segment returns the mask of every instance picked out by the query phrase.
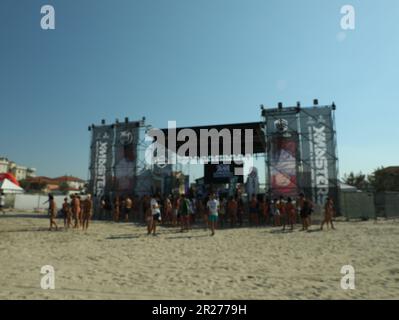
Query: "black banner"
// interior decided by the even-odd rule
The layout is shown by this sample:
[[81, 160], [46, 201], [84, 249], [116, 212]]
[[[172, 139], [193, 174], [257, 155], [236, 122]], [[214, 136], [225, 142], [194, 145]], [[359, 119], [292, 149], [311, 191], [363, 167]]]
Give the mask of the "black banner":
[[93, 127], [92, 130], [91, 155], [90, 168], [90, 178], [89, 189], [94, 196], [100, 198], [109, 192], [112, 186], [112, 168], [113, 158], [112, 147], [114, 139], [114, 131], [111, 125], [106, 126]]

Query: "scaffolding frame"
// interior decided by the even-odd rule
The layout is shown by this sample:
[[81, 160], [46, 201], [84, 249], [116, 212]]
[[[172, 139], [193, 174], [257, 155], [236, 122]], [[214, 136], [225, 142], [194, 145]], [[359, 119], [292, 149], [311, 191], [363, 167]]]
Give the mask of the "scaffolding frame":
[[339, 185], [338, 172], [338, 161], [337, 142], [335, 122], [335, 104], [330, 105], [303, 107], [299, 106], [269, 109], [262, 109], [262, 118], [264, 137], [265, 163], [265, 190], [270, 199], [275, 193], [272, 188], [272, 171], [283, 173], [272, 163], [271, 158], [270, 151], [272, 140], [276, 135], [269, 127], [270, 123], [282, 119], [288, 119], [287, 123], [287, 132], [298, 137], [298, 143], [295, 155], [296, 177], [295, 186], [297, 193], [304, 192], [306, 196], [311, 198], [314, 202], [318, 202], [317, 195], [317, 189], [308, 183], [305, 176], [304, 168], [307, 167], [311, 173], [316, 171], [315, 165], [312, 161], [312, 155], [310, 151], [307, 158], [303, 153], [304, 147], [304, 143], [314, 143], [313, 136], [306, 132], [302, 132], [302, 123], [305, 117], [312, 119], [315, 123], [319, 122], [317, 116], [311, 114], [308, 110], [326, 109], [331, 110], [331, 123], [323, 122], [329, 135], [326, 138], [326, 145], [330, 146], [332, 150], [330, 153], [326, 147], [325, 153], [327, 161], [328, 170], [332, 170], [332, 174], [328, 173], [328, 189], [336, 204], [337, 211], [339, 211], [339, 194], [338, 189]]

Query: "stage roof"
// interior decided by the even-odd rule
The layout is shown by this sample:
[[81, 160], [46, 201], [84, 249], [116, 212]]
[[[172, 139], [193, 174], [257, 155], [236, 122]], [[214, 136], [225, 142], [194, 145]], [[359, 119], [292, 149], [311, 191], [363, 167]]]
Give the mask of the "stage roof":
[[[200, 137], [200, 130], [203, 129], [208, 130], [215, 129], [219, 131], [219, 132], [223, 129], [228, 129], [232, 135], [233, 129], [238, 129], [242, 130], [241, 137], [241, 151], [244, 152], [245, 150], [245, 138], [244, 129], [253, 129], [253, 154], [265, 153], [265, 140], [264, 133], [262, 129], [263, 122], [249, 122], [247, 123], [224, 124], [216, 125], [197, 126], [187, 127], [182, 127], [176, 128], [176, 136], [180, 130], [187, 129], [192, 129], [196, 133], [197, 137]], [[164, 132], [166, 145], [168, 145], [168, 129], [160, 129]], [[182, 141], [177, 141], [176, 145], [177, 149], [186, 142]], [[222, 151], [222, 138], [219, 142], [219, 150]], [[199, 144], [198, 146], [198, 155], [199, 153]], [[227, 154], [223, 152], [224, 155], [229, 155]]]

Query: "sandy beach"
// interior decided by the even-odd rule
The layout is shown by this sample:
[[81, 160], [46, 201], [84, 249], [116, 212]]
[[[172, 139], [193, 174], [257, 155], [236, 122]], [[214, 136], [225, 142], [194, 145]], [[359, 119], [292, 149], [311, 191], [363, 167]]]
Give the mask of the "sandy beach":
[[[158, 237], [147, 236], [145, 227], [131, 223], [93, 222], [88, 232], [73, 230], [48, 231], [48, 220], [42, 215], [23, 213], [8, 213], [0, 218], [0, 299], [399, 299], [399, 221], [336, 222], [337, 230], [318, 231], [318, 226], [312, 226], [313, 233], [300, 232], [299, 224], [294, 232], [281, 233], [280, 228], [241, 228], [218, 230], [214, 238], [203, 228], [197, 228], [187, 233], [180, 233], [176, 228], [160, 227]], [[340, 288], [341, 266], [351, 264], [356, 270], [356, 290], [344, 290]], [[43, 265], [52, 265], [55, 270], [55, 290], [44, 290], [40, 288], [40, 270]]]

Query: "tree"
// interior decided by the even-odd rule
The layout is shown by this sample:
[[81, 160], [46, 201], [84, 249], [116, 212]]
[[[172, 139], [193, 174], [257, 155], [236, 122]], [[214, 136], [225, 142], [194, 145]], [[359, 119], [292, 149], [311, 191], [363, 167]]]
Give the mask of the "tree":
[[373, 186], [374, 190], [378, 192], [383, 191], [399, 191], [399, 167], [391, 167], [385, 168], [381, 167], [376, 169], [369, 177], [370, 184]]
[[61, 182], [59, 185], [59, 190], [64, 194], [66, 194], [69, 189], [69, 187], [68, 183], [64, 181], [65, 182]]
[[352, 172], [350, 172], [349, 175], [345, 174], [343, 179], [344, 183], [355, 187], [360, 190], [366, 190], [370, 188], [370, 184], [366, 175], [361, 172], [357, 173], [359, 174], [355, 174]]
[[366, 176], [361, 172], [357, 174], [350, 172], [349, 175], [345, 174], [342, 182], [355, 187], [360, 190], [372, 190], [376, 192], [387, 191], [395, 191], [399, 192], [399, 167], [379, 167], [370, 174]]
[[47, 187], [47, 183], [45, 182], [39, 181], [41, 182], [34, 182], [30, 183], [29, 187], [29, 191], [41, 192]]
[[20, 187], [27, 191], [30, 189], [30, 182], [25, 179], [19, 181]]

